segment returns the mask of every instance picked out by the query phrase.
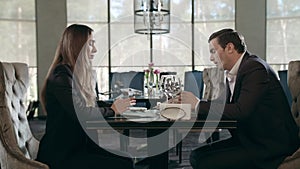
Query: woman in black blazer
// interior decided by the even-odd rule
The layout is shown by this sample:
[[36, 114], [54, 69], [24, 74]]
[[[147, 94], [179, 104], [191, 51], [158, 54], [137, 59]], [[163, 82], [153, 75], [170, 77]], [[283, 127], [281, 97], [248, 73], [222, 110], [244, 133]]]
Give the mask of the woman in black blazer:
[[105, 150], [94, 143], [88, 136], [80, 124], [88, 119], [102, 119], [106, 117], [121, 113], [127, 109], [134, 100], [126, 99], [118, 99], [109, 107], [99, 107], [95, 106], [96, 102], [96, 97], [91, 62], [96, 51], [94, 38], [92, 29], [84, 25], [73, 24], [65, 29], [58, 47], [52, 64], [47, 75], [44, 86], [42, 90], [41, 101], [44, 109], [47, 113], [46, 131], [40, 143], [37, 160], [49, 165], [51, 169], [64, 169], [68, 168], [77, 169], [115, 168], [113, 169], [125, 168], [129, 169], [134, 167], [133, 160], [128, 157], [116, 155]]
[[190, 156], [190, 161], [194, 169], [276, 169], [285, 158], [295, 152], [299, 145], [298, 135], [298, 128], [292, 116], [285, 94], [275, 73], [267, 63], [258, 57], [247, 52], [244, 37], [232, 29], [223, 29], [212, 34], [209, 39], [209, 43], [211, 56], [210, 59], [220, 68], [224, 69], [227, 76], [228, 88], [224, 95], [227, 93], [227, 97], [223, 97], [223, 104], [221, 97], [214, 101], [199, 101], [191, 92], [183, 92], [181, 96], [182, 103], [191, 103], [194, 108], [197, 104], [198, 117], [207, 117], [211, 106], [215, 106], [224, 107], [218, 112], [211, 113], [220, 113], [220, 118], [224, 120], [237, 120], [237, 125], [236, 129], [230, 129], [232, 137], [226, 140], [224, 140], [193, 150]]

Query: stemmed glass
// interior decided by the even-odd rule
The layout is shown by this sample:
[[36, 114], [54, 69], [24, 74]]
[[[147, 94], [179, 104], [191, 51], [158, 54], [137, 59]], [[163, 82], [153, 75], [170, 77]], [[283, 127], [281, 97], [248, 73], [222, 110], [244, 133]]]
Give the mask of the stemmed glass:
[[178, 76], [174, 75], [162, 75], [160, 83], [162, 92], [166, 94], [168, 98], [174, 100], [174, 99], [182, 90], [182, 84], [181, 80]]

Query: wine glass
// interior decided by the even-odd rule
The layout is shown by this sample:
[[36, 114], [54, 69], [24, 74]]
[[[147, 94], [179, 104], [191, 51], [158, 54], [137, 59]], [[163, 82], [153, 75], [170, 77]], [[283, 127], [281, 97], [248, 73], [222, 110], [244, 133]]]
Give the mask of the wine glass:
[[182, 84], [181, 80], [178, 76], [174, 75], [163, 75], [160, 82], [162, 91], [164, 93], [167, 95], [168, 99], [172, 99], [173, 100], [182, 90]]

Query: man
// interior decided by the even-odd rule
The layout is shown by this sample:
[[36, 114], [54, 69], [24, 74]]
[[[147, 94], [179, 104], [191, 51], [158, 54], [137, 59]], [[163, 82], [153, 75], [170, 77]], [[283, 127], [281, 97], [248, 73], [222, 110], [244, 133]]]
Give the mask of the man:
[[[229, 129], [232, 137], [226, 140], [219, 141], [203, 147], [198, 148], [192, 151], [190, 157], [190, 163], [194, 169], [276, 169], [285, 158], [293, 153], [298, 147], [299, 142], [297, 134], [298, 129], [290, 111], [290, 108], [285, 95], [275, 73], [266, 62], [257, 56], [251, 54], [247, 51], [245, 42], [243, 36], [231, 29], [223, 29], [214, 33], [210, 36], [208, 41], [211, 55], [210, 58], [218, 67], [225, 70], [230, 92], [226, 99], [221, 117], [224, 120], [237, 120], [237, 125], [236, 129]], [[210, 101], [201, 101], [189, 92], [182, 92], [180, 99], [182, 103], [189, 103], [197, 109], [198, 113], [198, 118], [206, 117], [211, 107], [222, 103]]]

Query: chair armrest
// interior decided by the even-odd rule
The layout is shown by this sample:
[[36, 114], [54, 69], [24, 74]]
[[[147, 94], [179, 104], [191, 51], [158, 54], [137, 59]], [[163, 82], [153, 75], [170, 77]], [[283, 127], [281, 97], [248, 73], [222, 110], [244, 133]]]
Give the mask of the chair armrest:
[[0, 153], [1, 157], [0, 162], [1, 166], [0, 167], [2, 169], [19, 169], [17, 168], [24, 169], [49, 169], [49, 167], [47, 165], [40, 162], [36, 161], [35, 160], [26, 158], [19, 148], [15, 147], [12, 147], [8, 149], [4, 148], [5, 146], [0, 141], [0, 148], [1, 152]]
[[293, 160], [298, 159], [300, 160], [300, 148], [298, 149], [297, 150], [297, 151], [292, 154], [292, 155], [287, 157], [284, 161], [284, 162], [288, 162]]
[[[22, 156], [17, 160], [13, 157], [8, 157], [7, 162], [8, 163], [4, 164], [4, 169], [6, 168], [8, 169], [13, 168], [18, 169], [16, 168], [29, 169], [49, 169], [49, 167], [45, 164], [41, 163], [41, 162], [30, 159], [28, 159], [23, 156]], [[10, 154], [9, 156], [11, 156]], [[22, 158], [23, 157], [25, 158]]]

